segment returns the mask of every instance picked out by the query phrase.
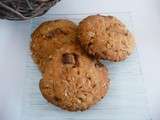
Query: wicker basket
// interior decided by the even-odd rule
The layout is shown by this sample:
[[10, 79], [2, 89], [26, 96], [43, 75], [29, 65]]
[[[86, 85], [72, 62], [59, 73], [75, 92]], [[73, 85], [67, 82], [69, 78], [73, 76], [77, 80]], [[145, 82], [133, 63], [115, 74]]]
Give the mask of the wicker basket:
[[0, 17], [1, 19], [16, 20], [25, 20], [30, 19], [37, 16], [40, 16], [47, 12], [49, 9], [50, 8], [58, 2], [61, 0], [0, 0]]

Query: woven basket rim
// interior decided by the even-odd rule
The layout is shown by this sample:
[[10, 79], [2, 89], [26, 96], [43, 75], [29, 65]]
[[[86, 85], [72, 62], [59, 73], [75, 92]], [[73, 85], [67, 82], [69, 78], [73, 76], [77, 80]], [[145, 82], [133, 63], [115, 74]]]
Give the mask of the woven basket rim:
[[27, 20], [35, 17], [40, 16], [44, 14], [53, 6], [58, 2], [61, 0], [22, 0], [24, 1], [16, 0], [2, 0], [4, 1], [0, 1], [0, 19], [17, 20]]

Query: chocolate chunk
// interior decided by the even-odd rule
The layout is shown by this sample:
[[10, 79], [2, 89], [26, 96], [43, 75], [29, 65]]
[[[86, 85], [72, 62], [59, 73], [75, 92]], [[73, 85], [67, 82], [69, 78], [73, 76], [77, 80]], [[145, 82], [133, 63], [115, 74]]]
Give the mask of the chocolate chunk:
[[78, 55], [74, 53], [65, 53], [64, 55], [63, 53], [62, 62], [65, 64], [72, 64], [78, 66], [79, 66]]
[[104, 65], [98, 61], [97, 61], [95, 65], [97, 67], [104, 67]]
[[124, 34], [126, 35], [124, 36], [128, 36], [128, 32]]
[[111, 16], [108, 16], [108, 18], [113, 19], [115, 17]]
[[92, 46], [94, 44], [90, 42], [89, 44], [88, 42], [88, 48]]
[[54, 30], [55, 34], [62, 34], [67, 35], [67, 32], [66, 32], [59, 28], [57, 28], [56, 30], [55, 28], [55, 32]]
[[55, 96], [53, 99], [58, 102], [58, 101], [62, 100], [61, 99]]
[[46, 36], [46, 37], [51, 38], [56, 36], [59, 35], [64, 34], [62, 35], [67, 35], [68, 33], [59, 28], [58, 28], [54, 30], [49, 32], [48, 33]]
[[108, 27], [106, 27], [106, 31], [107, 31], [111, 28]]

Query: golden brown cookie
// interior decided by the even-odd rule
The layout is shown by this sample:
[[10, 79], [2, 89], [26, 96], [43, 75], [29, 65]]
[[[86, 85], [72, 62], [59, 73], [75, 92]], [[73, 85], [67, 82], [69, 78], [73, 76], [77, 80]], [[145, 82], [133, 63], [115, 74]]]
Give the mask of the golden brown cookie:
[[50, 61], [52, 55], [55, 50], [60, 48], [62, 45], [67, 43], [72, 42], [76, 39], [77, 29], [77, 25], [74, 23], [68, 20], [57, 20], [53, 21], [48, 21], [41, 24], [32, 34], [32, 39], [31, 46], [32, 56], [36, 64], [37, 62], [39, 69], [43, 72], [44, 72], [46, 64]]
[[107, 59], [113, 61], [120, 61], [125, 59], [132, 53], [135, 46], [135, 42], [133, 37], [131, 33], [127, 30], [126, 26], [119, 20], [116, 18], [112, 16], [93, 15], [86, 18], [80, 22], [78, 30], [78, 36], [81, 43], [82, 47], [84, 47], [86, 51], [90, 54], [95, 56], [98, 58], [103, 59]]
[[81, 49], [79, 45], [75, 44], [70, 44], [66, 45], [65, 45], [60, 49], [52, 56], [53, 58], [47, 66], [42, 80], [40, 80], [40, 89], [42, 94], [47, 101], [69, 111], [82, 111], [87, 109], [91, 106], [95, 104], [103, 98], [108, 90], [109, 84], [108, 76], [108, 72], [104, 65], [98, 62], [84, 53]]

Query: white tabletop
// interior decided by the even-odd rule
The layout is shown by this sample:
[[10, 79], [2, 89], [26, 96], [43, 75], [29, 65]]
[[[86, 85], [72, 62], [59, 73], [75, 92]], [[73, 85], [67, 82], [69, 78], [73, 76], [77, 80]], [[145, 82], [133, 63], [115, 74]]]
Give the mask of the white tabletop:
[[[57, 6], [51, 9], [48, 13], [85, 13], [116, 12], [129, 12], [133, 13], [133, 20], [138, 49], [140, 56], [141, 66], [143, 74], [144, 82], [145, 86], [150, 110], [153, 120], [160, 120], [160, 86], [159, 88], [160, 80], [159, 74], [160, 62], [159, 64], [160, 58], [160, 40], [159, 42], [160, 36], [160, 1], [158, 0], [118, 0], [62, 0]], [[25, 48], [26, 42], [30, 37], [29, 32], [30, 28], [29, 25], [29, 21], [17, 22], [2, 21], [0, 23], [0, 73], [1, 77], [0, 78], [1, 82], [0, 87], [0, 120], [6, 119], [11, 120], [18, 120], [21, 102], [20, 103], [21, 85], [25, 78]]]

